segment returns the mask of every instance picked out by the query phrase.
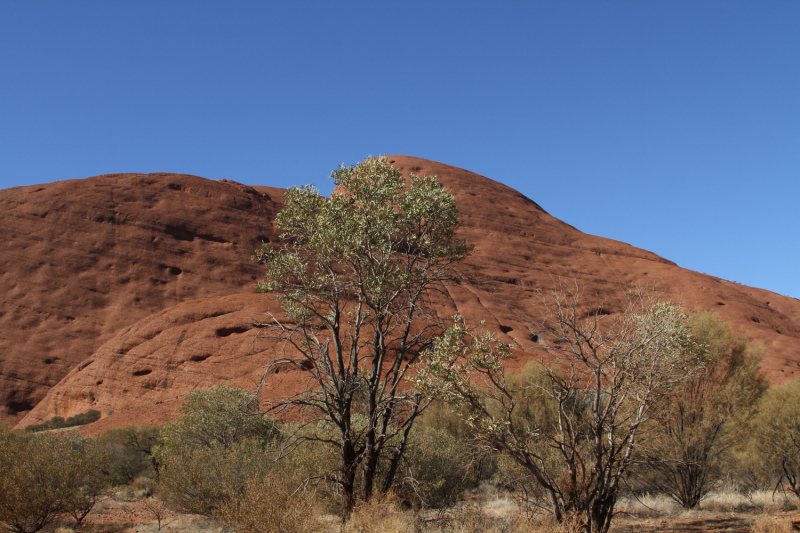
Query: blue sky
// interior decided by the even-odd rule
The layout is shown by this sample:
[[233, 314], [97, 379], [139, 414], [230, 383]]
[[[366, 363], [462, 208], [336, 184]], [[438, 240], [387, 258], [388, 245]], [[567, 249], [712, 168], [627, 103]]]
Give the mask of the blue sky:
[[557, 217], [585, 232], [620, 240], [657, 253], [685, 267], [800, 298], [800, 1], [540, 2], [421, 1], [417, 2], [216, 2], [171, 0], [124, 2], [0, 2], [0, 188], [117, 172], [178, 172], [283, 187], [313, 182], [329, 192], [328, 174], [338, 165], [385, 153], [420, 156], [465, 168], [515, 187]]

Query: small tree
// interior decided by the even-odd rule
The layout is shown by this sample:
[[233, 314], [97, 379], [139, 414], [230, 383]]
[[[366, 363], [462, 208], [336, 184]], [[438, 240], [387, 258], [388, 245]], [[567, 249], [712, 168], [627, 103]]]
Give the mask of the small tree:
[[645, 487], [651, 491], [666, 494], [685, 508], [694, 508], [709, 491], [720, 472], [720, 461], [741, 436], [737, 431], [754, 411], [759, 398], [768, 386], [759, 372], [760, 350], [749, 346], [745, 335], [734, 336], [729, 325], [709, 311], [698, 311], [688, 317], [693, 343], [684, 357], [702, 370], [673, 389], [653, 421], [659, 436], [652, 440], [645, 455], [643, 480]]
[[258, 286], [261, 291], [276, 293], [287, 320], [261, 324], [265, 336], [292, 346], [293, 352], [270, 363], [261, 385], [280, 369], [301, 371], [308, 379], [306, 389], [271, 405], [271, 412], [301, 411], [308, 422], [326, 421], [336, 429], [337, 436], [305, 434], [338, 450], [339, 469], [332, 476], [341, 493], [343, 517], [348, 515], [354, 507], [357, 472], [361, 472], [361, 493], [366, 500], [373, 494], [381, 458], [388, 459], [381, 491], [390, 488], [405, 450], [413, 423], [426, 404], [422, 396], [403, 383], [408, 370], [439, 331], [439, 323], [429, 305], [431, 294], [459, 277], [452, 266], [467, 254], [467, 247], [455, 234], [459, 221], [453, 197], [432, 177], [410, 176], [409, 182], [382, 157], [351, 166], [343, 166], [331, 174], [337, 186], [330, 198], [323, 198], [313, 186], [287, 190], [285, 207], [275, 219], [286, 245], [280, 246], [264, 245], [255, 256], [267, 266], [265, 281]]
[[71, 440], [72, 448], [68, 456], [62, 459], [62, 467], [67, 471], [67, 496], [65, 502], [64, 510], [75, 519], [79, 528], [83, 521], [93, 508], [110, 483], [110, 479], [105, 473], [108, 457], [107, 453], [94, 439], [85, 439], [75, 435]]
[[626, 309], [614, 316], [581, 306], [578, 291], [560, 287], [544, 302], [549, 310], [542, 324], [552, 339], [548, 352], [539, 359], [540, 371], [523, 380], [506, 379], [504, 363], [510, 348], [497, 341], [491, 333], [471, 334], [460, 319], [424, 358], [417, 381], [430, 394], [443, 396], [468, 408], [468, 420], [475, 434], [475, 447], [501, 452], [527, 470], [546, 495], [550, 507], [559, 523], [579, 515], [585, 532], [605, 533], [610, 527], [621, 482], [632, 461], [633, 453], [640, 442], [640, 429], [664, 396], [691, 373], [680, 356], [690, 342], [684, 315], [673, 304], [661, 303], [650, 293], [631, 291]]
[[0, 523], [9, 531], [17, 533], [34, 533], [49, 524], [60, 514], [65, 512], [70, 495], [70, 479], [68, 466], [72, 448], [68, 439], [45, 434], [41, 434], [29, 437], [5, 430], [0, 430]]
[[783, 483], [800, 501], [800, 381], [792, 381], [771, 389], [766, 393], [759, 404], [758, 410], [748, 426], [750, 436], [746, 452], [746, 462], [750, 462], [754, 471], [767, 482], [774, 483], [777, 490]]

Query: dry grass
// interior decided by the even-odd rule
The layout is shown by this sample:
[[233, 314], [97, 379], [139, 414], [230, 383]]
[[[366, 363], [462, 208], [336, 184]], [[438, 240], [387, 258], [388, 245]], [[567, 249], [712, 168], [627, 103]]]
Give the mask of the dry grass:
[[289, 480], [277, 475], [269, 475], [261, 479], [250, 480], [247, 484], [244, 496], [240, 498], [234, 498], [224, 502], [214, 516], [223, 523], [239, 533], [311, 533], [320, 529], [318, 514], [313, 507], [310, 497], [295, 488]]
[[754, 523], [751, 529], [751, 533], [791, 533], [793, 530], [791, 520], [765, 515], [758, 518]]
[[783, 493], [774, 493], [770, 491], [756, 491], [748, 495], [735, 492], [714, 492], [704, 499], [699, 506], [700, 510], [716, 512], [752, 512], [773, 513], [779, 511], [789, 511], [797, 508], [796, 498], [790, 497]]
[[715, 513], [775, 513], [781, 511], [791, 511], [797, 509], [797, 499], [781, 493], [774, 494], [769, 491], [757, 491], [748, 495], [731, 491], [721, 491], [709, 494], [695, 510], [682, 510], [675, 501], [664, 495], [645, 495], [637, 498], [629, 496], [620, 498], [617, 505], [617, 510], [636, 517], [647, 518], [682, 517], [686, 518], [706, 512]]
[[363, 503], [356, 507], [350, 519], [343, 528], [343, 533], [403, 533], [417, 530], [419, 519], [415, 513], [403, 509], [395, 496], [390, 494], [385, 496], [376, 496], [367, 503]]
[[485, 501], [474, 501], [443, 512], [430, 511], [419, 514], [407, 509], [403, 509], [396, 497], [390, 496], [373, 498], [370, 502], [357, 507], [350, 519], [344, 527], [343, 533], [577, 533], [579, 529], [577, 520], [571, 520], [560, 524], [548, 516], [539, 516], [530, 521], [512, 504], [503, 500]]
[[679, 513], [680, 509], [677, 503], [668, 497], [663, 495], [654, 495], [647, 494], [637, 497], [628, 496], [619, 499], [616, 508], [618, 512], [621, 512], [639, 517], [647, 517], [652, 518], [669, 516], [673, 516]]
[[[344, 528], [337, 516], [322, 514], [321, 510], [300, 493], [295, 493], [276, 479], [250, 485], [247, 501], [229, 509], [228, 523], [236, 532], [358, 533], [575, 533], [579, 531], [578, 520], [559, 524], [549, 514], [541, 513], [529, 521], [507, 494], [485, 490], [473, 492], [467, 501], [451, 509], [416, 512], [403, 506], [401, 500], [393, 495], [373, 498], [371, 502], [359, 505]], [[749, 497], [731, 492], [713, 493], [705, 502], [702, 509], [684, 511], [665, 496], [648, 496], [637, 498], [621, 498], [617, 508], [624, 513], [615, 519], [613, 530], [620, 532], [671, 531], [678, 526], [693, 531], [701, 531], [705, 522], [717, 522], [720, 514], [735, 515], [742, 532], [751, 526], [754, 533], [788, 533], [792, 530], [791, 519], [797, 519], [796, 512], [791, 516], [784, 511], [795, 506], [792, 499], [777, 494], [774, 500], [771, 492], [756, 492]], [[158, 524], [146, 503], [151, 500], [144, 495], [132, 500], [104, 499], [88, 518], [83, 533], [159, 533]], [[218, 522], [198, 516], [175, 513], [163, 516], [161, 532], [217, 533], [231, 531]], [[77, 530], [70, 523], [64, 522], [54, 533], [70, 533]]]

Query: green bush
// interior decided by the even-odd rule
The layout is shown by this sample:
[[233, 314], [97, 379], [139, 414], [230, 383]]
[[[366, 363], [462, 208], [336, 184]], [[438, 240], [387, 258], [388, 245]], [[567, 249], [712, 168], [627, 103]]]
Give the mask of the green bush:
[[253, 395], [243, 390], [222, 386], [186, 394], [181, 417], [165, 426], [160, 433], [160, 443], [152, 453], [159, 466], [157, 489], [163, 500], [176, 510], [210, 516], [226, 501], [241, 498], [249, 481], [263, 478], [269, 470], [270, 462], [266, 452], [269, 445], [279, 440], [280, 434], [274, 423], [256, 412]]
[[771, 389], [764, 396], [758, 406], [758, 411], [748, 425], [748, 435], [739, 451], [739, 458], [742, 469], [748, 471], [758, 486], [772, 488], [781, 483], [800, 500], [800, 381], [792, 381]]
[[113, 428], [102, 433], [97, 440], [107, 455], [108, 460], [104, 470], [109, 479], [110, 484], [115, 486], [128, 484], [138, 477], [151, 478], [155, 477], [157, 473], [157, 465], [153, 453], [154, 449], [160, 442], [158, 429], [153, 427], [145, 428], [131, 427]]
[[258, 414], [254, 395], [243, 390], [222, 385], [211, 389], [191, 392], [185, 395], [180, 418], [166, 425], [161, 431], [162, 448], [172, 451], [180, 449], [208, 448], [219, 445], [226, 446], [252, 438], [266, 444], [279, 438], [280, 435], [274, 422]]
[[102, 469], [105, 457], [101, 449], [90, 439], [84, 439], [75, 435], [28, 434], [0, 429], [0, 522], [10, 531], [21, 533], [32, 533], [40, 530], [61, 514], [69, 513], [80, 523], [93, 506], [106, 484]]
[[66, 420], [62, 417], [56, 416], [45, 422], [28, 426], [24, 429], [28, 431], [34, 432], [80, 426], [91, 423], [100, 419], [101, 413], [96, 410], [91, 410], [78, 414], [68, 418]]

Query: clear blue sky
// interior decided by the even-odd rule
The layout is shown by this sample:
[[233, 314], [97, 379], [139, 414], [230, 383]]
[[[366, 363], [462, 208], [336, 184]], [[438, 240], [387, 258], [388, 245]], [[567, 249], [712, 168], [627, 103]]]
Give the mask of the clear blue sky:
[[0, 1], [0, 188], [108, 173], [169, 171], [283, 187], [312, 182], [329, 192], [328, 174], [341, 162], [352, 163], [382, 153], [414, 155], [466, 168], [515, 187], [557, 217], [586, 232], [619, 240], [653, 251], [685, 267], [800, 298], [800, 1], [783, 1], [473, 2], [467, 1], [365, 2], [30, 1]]

